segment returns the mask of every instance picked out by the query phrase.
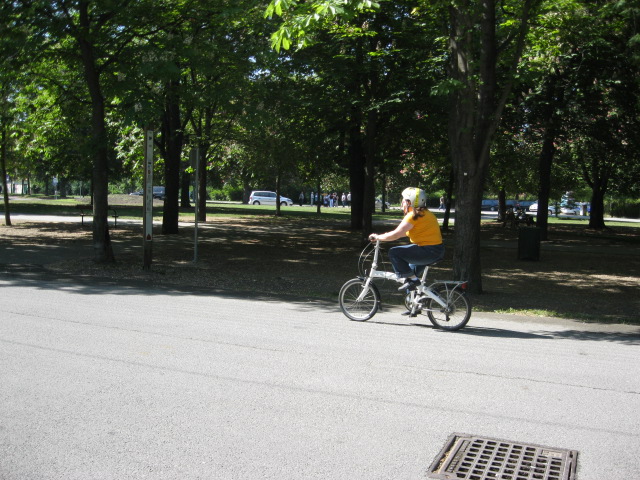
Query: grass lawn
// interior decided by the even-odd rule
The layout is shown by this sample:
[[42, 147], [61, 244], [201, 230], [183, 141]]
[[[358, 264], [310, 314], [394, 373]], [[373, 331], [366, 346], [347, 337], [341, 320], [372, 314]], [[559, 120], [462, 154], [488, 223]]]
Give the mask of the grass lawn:
[[[49, 196], [17, 196], [11, 198], [10, 205], [11, 213], [15, 213], [39, 215], [58, 215], [71, 216], [78, 215], [77, 205], [90, 203], [90, 197], [72, 197], [55, 199]], [[222, 202], [208, 201], [207, 206], [207, 215], [216, 217], [233, 216], [249, 217], [256, 216], [273, 216], [276, 210], [274, 206], [258, 206], [248, 205], [232, 202]], [[281, 215], [292, 218], [307, 218], [311, 216], [316, 220], [332, 221], [337, 220], [341, 221], [350, 216], [350, 209], [341, 207], [328, 208], [322, 207], [319, 215], [315, 206], [293, 204], [294, 206], [281, 208]], [[119, 195], [109, 195], [109, 205], [116, 207], [121, 218], [142, 219], [142, 196]], [[569, 216], [549, 216], [549, 224], [555, 224], [585, 226], [589, 223], [587, 218], [573, 218]], [[403, 215], [398, 207], [393, 207], [389, 212], [375, 212], [373, 221], [397, 220]], [[621, 226], [640, 228], [640, 222], [609, 221], [605, 217], [605, 222], [608, 227], [617, 227]], [[181, 209], [180, 216], [180, 221], [194, 221], [194, 211], [193, 206], [188, 209]], [[156, 199], [154, 203], [154, 219], [162, 220], [163, 202]], [[437, 217], [442, 218], [445, 213], [433, 210]], [[493, 222], [492, 217], [486, 216], [482, 222]], [[455, 211], [451, 218], [455, 222]]]

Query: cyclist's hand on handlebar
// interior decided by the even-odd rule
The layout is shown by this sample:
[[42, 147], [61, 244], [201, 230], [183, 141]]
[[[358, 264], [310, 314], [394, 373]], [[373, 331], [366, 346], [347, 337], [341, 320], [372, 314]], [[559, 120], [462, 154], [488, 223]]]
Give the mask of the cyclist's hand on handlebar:
[[379, 240], [378, 235], [373, 233], [369, 235], [369, 239], [371, 242], [375, 242]]

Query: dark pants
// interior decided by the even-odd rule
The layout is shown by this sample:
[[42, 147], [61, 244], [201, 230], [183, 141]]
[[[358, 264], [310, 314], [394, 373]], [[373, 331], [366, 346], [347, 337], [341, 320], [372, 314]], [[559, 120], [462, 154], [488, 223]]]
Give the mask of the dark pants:
[[444, 257], [445, 250], [444, 245], [434, 245], [420, 246], [413, 244], [393, 247], [389, 250], [388, 256], [396, 274], [400, 277], [405, 278], [417, 275], [423, 270], [421, 267], [434, 263], [440, 260]]

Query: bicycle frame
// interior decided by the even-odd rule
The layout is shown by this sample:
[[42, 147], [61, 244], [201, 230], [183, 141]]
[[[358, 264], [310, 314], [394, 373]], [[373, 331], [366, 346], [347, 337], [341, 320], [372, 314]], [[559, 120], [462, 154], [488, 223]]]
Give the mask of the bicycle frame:
[[380, 241], [378, 240], [375, 245], [374, 256], [372, 263], [371, 269], [366, 275], [364, 287], [362, 291], [357, 300], [360, 301], [367, 295], [370, 285], [374, 278], [387, 279], [397, 281], [397, 277], [395, 273], [383, 271], [381, 272], [377, 270], [380, 251]]
[[[426, 265], [421, 277], [421, 283], [415, 290], [411, 292], [411, 301], [414, 311], [418, 306], [415, 300], [417, 294], [419, 293], [432, 299], [443, 308], [448, 308], [448, 304], [447, 300], [442, 298], [434, 291], [434, 287], [440, 285], [444, 285], [448, 295], [457, 289], [465, 290], [467, 283], [466, 281], [445, 281], [437, 280], [433, 282], [428, 286], [425, 285], [430, 265]], [[405, 280], [398, 278], [394, 272], [381, 271], [377, 271], [380, 252], [380, 241], [378, 240], [375, 245], [374, 255], [371, 268], [365, 278], [364, 288], [358, 298], [359, 302], [367, 295], [371, 282], [375, 279], [393, 280], [400, 283]]]

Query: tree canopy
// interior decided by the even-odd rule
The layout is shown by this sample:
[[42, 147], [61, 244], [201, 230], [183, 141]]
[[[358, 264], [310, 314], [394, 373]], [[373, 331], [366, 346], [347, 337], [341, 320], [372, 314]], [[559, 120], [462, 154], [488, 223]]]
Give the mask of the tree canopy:
[[[94, 209], [94, 244], [97, 261], [113, 261], [107, 218], [107, 196], [116, 184], [131, 189], [140, 187], [143, 129], [153, 127], [159, 159], [156, 173], [166, 188], [162, 233], [177, 233], [179, 209], [189, 204], [188, 151], [197, 146], [201, 153], [200, 201], [205, 202], [207, 188], [225, 189], [246, 199], [251, 189], [270, 189], [297, 199], [300, 191], [352, 192], [351, 227], [365, 238], [371, 231], [376, 196], [394, 199], [407, 184], [424, 187], [435, 202], [444, 193], [456, 203], [454, 265], [455, 277], [469, 280], [472, 291], [482, 292], [479, 238], [481, 199], [486, 195], [516, 196], [525, 193], [541, 202], [539, 225], [546, 231], [546, 206], [567, 191], [589, 192], [592, 228], [604, 228], [604, 207], [606, 195], [637, 195], [640, 100], [638, 9], [631, 2], [571, 0], [395, 0], [249, 0], [153, 1], [145, 0], [17, 0], [1, 5], [0, 127], [3, 176], [22, 176], [46, 192], [52, 177], [60, 177], [68, 190], [76, 182], [91, 186]], [[4, 187], [6, 215], [10, 208]]]

